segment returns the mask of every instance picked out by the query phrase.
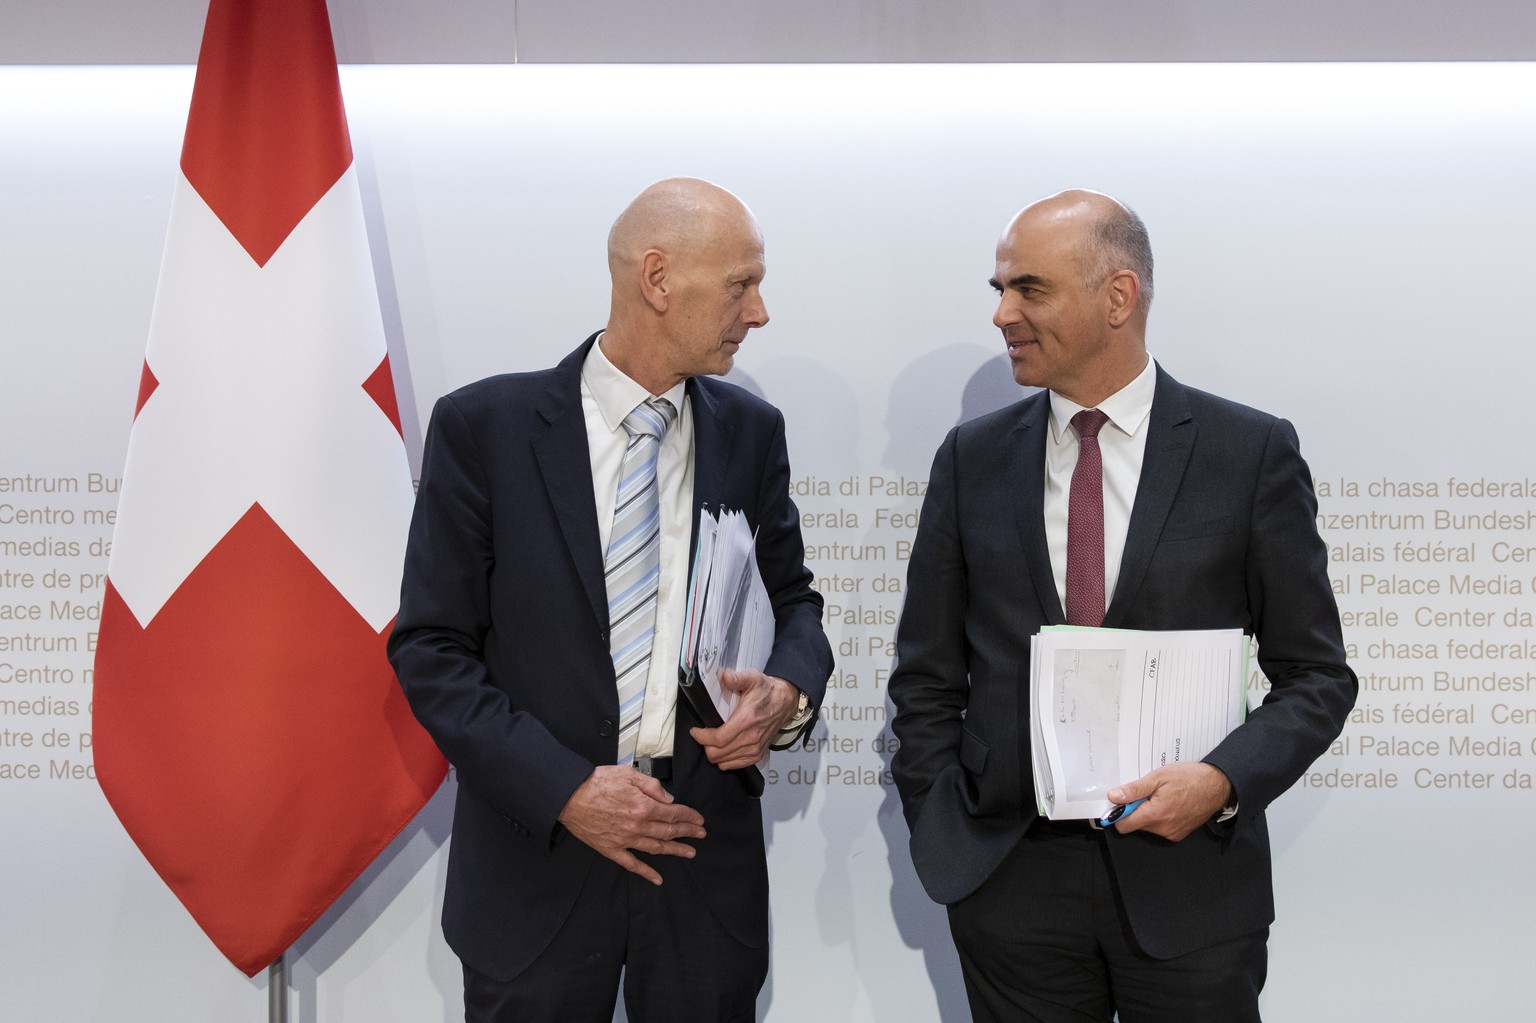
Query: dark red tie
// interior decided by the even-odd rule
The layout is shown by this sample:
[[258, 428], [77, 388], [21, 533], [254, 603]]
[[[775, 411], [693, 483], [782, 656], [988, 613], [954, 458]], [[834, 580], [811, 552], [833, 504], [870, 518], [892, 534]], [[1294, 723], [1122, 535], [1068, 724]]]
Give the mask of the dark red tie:
[[1108, 418], [1101, 410], [1090, 409], [1079, 412], [1072, 417], [1071, 424], [1079, 436], [1079, 453], [1072, 477], [1069, 499], [1067, 554], [1066, 611], [1068, 625], [1101, 626], [1105, 610], [1105, 566], [1102, 464], [1098, 433]]

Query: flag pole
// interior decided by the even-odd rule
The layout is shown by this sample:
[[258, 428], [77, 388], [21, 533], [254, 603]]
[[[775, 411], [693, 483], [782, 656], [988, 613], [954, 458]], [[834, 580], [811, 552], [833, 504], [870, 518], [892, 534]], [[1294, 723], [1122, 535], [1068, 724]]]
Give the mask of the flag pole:
[[268, 966], [269, 1014], [269, 1023], [287, 1023], [288, 1016], [287, 1011], [288, 1000], [287, 993], [285, 953], [280, 955]]

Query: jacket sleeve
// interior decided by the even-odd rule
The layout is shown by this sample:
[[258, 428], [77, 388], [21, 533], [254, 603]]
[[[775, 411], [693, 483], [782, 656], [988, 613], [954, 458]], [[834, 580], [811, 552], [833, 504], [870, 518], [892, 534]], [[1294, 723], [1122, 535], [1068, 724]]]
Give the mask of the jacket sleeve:
[[1258, 661], [1271, 687], [1262, 704], [1205, 759], [1228, 775], [1240, 805], [1239, 820], [1260, 812], [1291, 786], [1340, 733], [1357, 696], [1357, 678], [1345, 661], [1339, 614], [1328, 577], [1326, 548], [1316, 529], [1317, 504], [1308, 467], [1301, 456], [1295, 431], [1288, 421], [1273, 420], [1266, 439], [1255, 487], [1246, 567], [1247, 598], [1258, 648]]
[[963, 790], [960, 759], [964, 716], [970, 692], [964, 640], [967, 578], [958, 525], [955, 468], [957, 431], [951, 431], [935, 457], [908, 568], [906, 597], [897, 633], [897, 663], [888, 686], [896, 713], [891, 727], [900, 744], [891, 764], [908, 825], [915, 830], [929, 792], [948, 774], [947, 788]]
[[476, 437], [451, 395], [438, 401], [427, 432], [421, 480], [407, 544], [400, 608], [388, 645], [389, 656], [413, 711], [456, 770], [460, 779], [498, 809], [518, 833], [538, 845], [552, 842], [559, 814], [575, 790], [592, 772], [595, 764], [559, 743], [535, 716], [513, 707], [505, 691], [488, 676], [485, 648], [491, 624], [491, 576], [496, 567], [491, 524], [490, 490]]
[[823, 598], [811, 586], [813, 575], [805, 565], [805, 552], [797, 509], [789, 494], [790, 469], [782, 414], [776, 413], [765, 457], [758, 498], [758, 527], [757, 548], [759, 568], [774, 611], [776, 628], [774, 645], [764, 672], [786, 679], [807, 695], [814, 707], [820, 708], [833, 666], [832, 652], [822, 626]]

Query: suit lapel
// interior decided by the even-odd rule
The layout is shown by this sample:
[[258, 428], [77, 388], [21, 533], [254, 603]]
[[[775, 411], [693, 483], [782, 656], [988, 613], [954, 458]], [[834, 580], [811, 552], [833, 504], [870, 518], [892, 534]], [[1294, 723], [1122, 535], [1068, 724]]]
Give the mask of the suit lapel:
[[1134, 602], [1171, 509], [1190, 458], [1198, 430], [1190, 412], [1184, 387], [1158, 367], [1153, 403], [1149, 418], [1147, 444], [1114, 594], [1103, 623], [1105, 627], [1118, 627]]
[[[733, 427], [721, 417], [717, 399], [706, 383], [695, 378], [689, 381], [687, 388], [691, 403], [691, 412], [694, 434], [694, 470], [693, 505], [695, 509], [707, 508], [717, 514], [725, 493], [725, 477], [732, 449]], [[695, 513], [691, 528], [690, 559], [697, 545], [698, 517]]]
[[1006, 473], [1012, 492], [1020, 498], [1010, 503], [1017, 509], [1016, 523], [1027, 572], [1034, 585], [1044, 620], [1049, 624], [1064, 624], [1065, 617], [1054, 580], [1043, 516], [1044, 473], [1049, 407], [1048, 395], [1042, 390], [1035, 401], [1026, 404], [1020, 420], [1011, 433], [1007, 445], [1013, 460]]
[[597, 520], [590, 463], [590, 454], [580, 396], [580, 370], [596, 334], [558, 365], [548, 390], [536, 406], [543, 425], [533, 433], [533, 447], [547, 493], [554, 508], [561, 532], [598, 622], [605, 630], [609, 621], [599, 527]]

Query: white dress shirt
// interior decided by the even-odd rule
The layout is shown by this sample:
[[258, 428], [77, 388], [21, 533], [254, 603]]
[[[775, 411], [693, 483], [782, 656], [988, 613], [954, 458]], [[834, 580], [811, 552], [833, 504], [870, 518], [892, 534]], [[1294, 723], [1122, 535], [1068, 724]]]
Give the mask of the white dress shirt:
[[[685, 615], [693, 518], [694, 451], [692, 417], [684, 382], [661, 395], [677, 409], [678, 417], [662, 440], [658, 457], [658, 496], [661, 519], [660, 546], [660, 574], [655, 631], [636, 748], [637, 756], [671, 756], [673, 751], [681, 631]], [[618, 478], [629, 437], [622, 423], [638, 404], [653, 396], [611, 363], [598, 341], [592, 347], [581, 369], [581, 399], [588, 440], [601, 550], [606, 553], [612, 528]]]
[[[1134, 380], [1096, 406], [1109, 420], [1099, 432], [1104, 493], [1105, 609], [1112, 601], [1144, 458], [1147, 435], [1147, 424], [1154, 396], [1156, 378], [1154, 362], [1149, 358], [1146, 367]], [[1052, 570], [1059, 598], [1064, 608], [1066, 601], [1068, 507], [1071, 481], [1079, 450], [1079, 440], [1070, 420], [1083, 407], [1051, 390], [1045, 473], [1044, 518]]]

